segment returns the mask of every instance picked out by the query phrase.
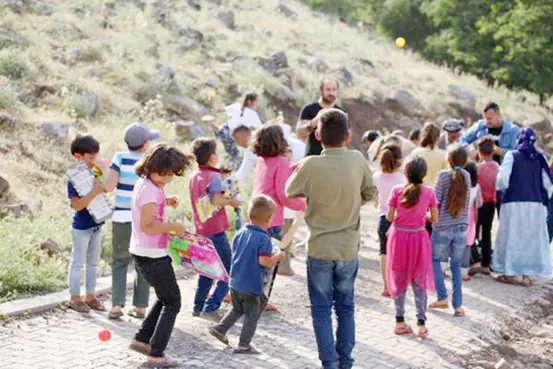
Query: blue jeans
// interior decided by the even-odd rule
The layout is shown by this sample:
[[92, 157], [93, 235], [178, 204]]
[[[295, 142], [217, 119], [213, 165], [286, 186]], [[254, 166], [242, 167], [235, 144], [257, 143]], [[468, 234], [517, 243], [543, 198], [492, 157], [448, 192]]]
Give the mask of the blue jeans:
[[[229, 290], [229, 286], [227, 282], [217, 281], [216, 286], [212, 294], [208, 300], [208, 296], [214, 281], [213, 280], [203, 276], [199, 276], [198, 285], [195, 296], [194, 305], [194, 312], [213, 312], [219, 309], [225, 297]], [[225, 233], [223, 232], [207, 237], [212, 241], [219, 256], [227, 271], [230, 273], [230, 270], [232, 257], [230, 245]]]
[[[358, 258], [347, 262], [322, 260], [308, 257], [307, 262], [307, 278], [313, 324], [317, 342], [320, 359], [324, 369], [348, 369], [352, 367], [354, 361], [351, 356], [355, 343], [354, 296], [354, 285], [358, 271]], [[331, 315], [333, 305], [337, 316], [336, 345], [334, 338]]]
[[446, 300], [448, 296], [440, 263], [443, 256], [448, 255], [450, 259], [450, 264], [453, 289], [453, 293], [452, 304], [455, 309], [462, 307], [462, 287], [461, 266], [462, 260], [466, 247], [466, 236], [467, 226], [456, 226], [446, 230], [434, 230], [432, 237], [432, 246], [433, 268], [434, 275], [438, 298], [440, 300]]
[[85, 285], [86, 293], [91, 294], [95, 292], [97, 278], [97, 274], [101, 253], [102, 231], [100, 225], [86, 230], [71, 229], [72, 241], [72, 246], [68, 276], [69, 291], [71, 296], [79, 296], [81, 291], [81, 270], [85, 265]]

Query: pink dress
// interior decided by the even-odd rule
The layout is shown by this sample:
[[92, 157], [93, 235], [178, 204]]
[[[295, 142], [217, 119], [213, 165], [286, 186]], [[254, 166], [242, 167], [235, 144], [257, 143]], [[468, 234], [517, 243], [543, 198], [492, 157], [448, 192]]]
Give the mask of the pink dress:
[[479, 184], [475, 185], [477, 186], [471, 188], [470, 192], [469, 207], [468, 218], [469, 216], [469, 224], [467, 230], [467, 247], [471, 247], [475, 242], [476, 238], [477, 218], [477, 209], [483, 205], [483, 202], [481, 190]]
[[423, 291], [429, 290], [434, 291], [435, 287], [432, 265], [432, 250], [430, 237], [425, 228], [426, 216], [429, 209], [437, 206], [437, 200], [431, 188], [422, 184], [418, 202], [414, 207], [408, 208], [401, 204], [403, 197], [403, 186], [399, 185], [393, 188], [388, 204], [391, 207], [396, 209], [396, 216], [388, 236], [387, 247], [387, 259], [386, 272], [388, 289], [391, 296], [395, 297], [403, 292], [409, 285], [414, 283]]

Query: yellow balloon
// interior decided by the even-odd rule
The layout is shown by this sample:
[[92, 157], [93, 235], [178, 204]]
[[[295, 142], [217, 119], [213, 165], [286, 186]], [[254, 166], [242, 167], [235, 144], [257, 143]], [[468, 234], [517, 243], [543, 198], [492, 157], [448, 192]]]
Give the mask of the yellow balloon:
[[406, 43], [406, 42], [405, 38], [401, 37], [397, 37], [395, 41], [397, 47], [401, 48], [405, 47]]

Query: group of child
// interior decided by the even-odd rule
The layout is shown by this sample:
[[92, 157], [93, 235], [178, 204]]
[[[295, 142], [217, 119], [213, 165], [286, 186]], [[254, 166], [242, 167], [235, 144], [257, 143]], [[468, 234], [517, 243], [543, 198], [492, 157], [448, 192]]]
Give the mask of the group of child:
[[[384, 285], [382, 295], [393, 297], [396, 305], [396, 334], [412, 333], [412, 328], [405, 324], [404, 317], [405, 294], [408, 285], [412, 283], [417, 311], [418, 336], [423, 338], [427, 336], [426, 320], [427, 290], [437, 290], [437, 301], [429, 305], [432, 309], [447, 309], [449, 305], [441, 262], [449, 260], [453, 290], [452, 302], [455, 316], [464, 316], [462, 305], [462, 280], [469, 281], [468, 266], [472, 267], [470, 275], [477, 272], [490, 275], [491, 247], [491, 233], [496, 201], [496, 178], [499, 171], [499, 164], [493, 160], [494, 142], [491, 137], [483, 137], [478, 143], [479, 164], [469, 161], [466, 148], [458, 144], [449, 145], [446, 152], [436, 148], [440, 130], [431, 122], [422, 127], [421, 148], [415, 150], [402, 162], [402, 149], [393, 140], [381, 147], [380, 170], [372, 175], [378, 194], [378, 207], [380, 218], [378, 229], [380, 242], [381, 268]], [[481, 252], [481, 258], [476, 245], [477, 233]], [[447, 163], [447, 168], [438, 170], [443, 162]], [[434, 173], [434, 178], [427, 178]]]

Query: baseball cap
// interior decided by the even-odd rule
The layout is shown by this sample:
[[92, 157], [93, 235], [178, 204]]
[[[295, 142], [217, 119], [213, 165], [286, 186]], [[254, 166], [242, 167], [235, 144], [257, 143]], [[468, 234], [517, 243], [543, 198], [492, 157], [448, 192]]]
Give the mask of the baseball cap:
[[461, 131], [463, 127], [463, 122], [457, 119], [448, 119], [443, 122], [442, 129], [447, 132], [453, 133]]
[[139, 148], [143, 146], [147, 142], [155, 140], [160, 139], [161, 136], [159, 131], [155, 130], [149, 130], [145, 125], [141, 123], [136, 122], [129, 125], [125, 130], [124, 139], [126, 143], [129, 148]]

